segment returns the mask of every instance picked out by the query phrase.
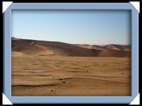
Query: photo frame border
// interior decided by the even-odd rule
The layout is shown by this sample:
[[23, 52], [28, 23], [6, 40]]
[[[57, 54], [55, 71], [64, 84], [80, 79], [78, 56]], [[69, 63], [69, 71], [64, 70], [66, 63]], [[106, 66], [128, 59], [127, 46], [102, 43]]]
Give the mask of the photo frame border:
[[[3, 93], [11, 102], [12, 103], [16, 104], [17, 103], [27, 104], [32, 103], [55, 103], [53, 104], [62, 103], [110, 103], [114, 103], [127, 104], [131, 103], [134, 99], [139, 93], [139, 74], [138, 69], [139, 53], [138, 55], [139, 47], [138, 37], [139, 33], [139, 13], [134, 6], [130, 3], [11, 3], [9, 7], [3, 12], [4, 26], [4, 40], [3, 38], [4, 44], [4, 74], [3, 72], [4, 79], [3, 83], [4, 89]], [[41, 9], [39, 10], [46, 9], [61, 9], [65, 10], [72, 9], [78, 10], [76, 9], [82, 10], [80, 9], [88, 10], [86, 9], [103, 10], [130, 10], [131, 12], [131, 60], [131, 96], [11, 96], [11, 11], [15, 9], [16, 10], [36, 10]]]

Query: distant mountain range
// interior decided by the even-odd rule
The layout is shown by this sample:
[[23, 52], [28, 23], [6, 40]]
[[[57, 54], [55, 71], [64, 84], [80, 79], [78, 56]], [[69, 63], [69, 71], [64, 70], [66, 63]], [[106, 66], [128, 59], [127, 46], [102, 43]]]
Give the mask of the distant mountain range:
[[110, 45], [101, 46], [97, 45], [93, 45], [83, 44], [85, 45], [79, 44], [70, 44], [61, 42], [43, 41], [38, 40], [20, 39], [12, 37], [12, 52], [18, 52], [22, 53], [26, 55], [30, 55], [47, 56], [51, 55], [54, 56], [76, 56], [93, 57], [127, 57], [131, 56], [131, 46], [125, 45], [109, 44]]

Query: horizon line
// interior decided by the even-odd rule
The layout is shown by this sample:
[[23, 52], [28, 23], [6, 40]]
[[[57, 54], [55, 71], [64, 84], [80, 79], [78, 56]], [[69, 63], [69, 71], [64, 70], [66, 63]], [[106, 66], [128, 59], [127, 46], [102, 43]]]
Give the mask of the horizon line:
[[23, 38], [19, 38], [10, 36], [12, 37], [10, 38], [21, 39], [26, 40], [30, 40], [43, 41], [56, 42], [60, 42], [65, 43], [72, 44], [76, 45], [74, 44], [79, 45], [97, 45], [101, 46], [110, 45], [122, 45], [131, 46], [131, 44], [122, 44], [114, 43], [100, 44], [95, 44], [81, 43], [71, 43], [59, 41], [56, 41], [44, 40], [31, 39], [25, 38], [27, 39]]

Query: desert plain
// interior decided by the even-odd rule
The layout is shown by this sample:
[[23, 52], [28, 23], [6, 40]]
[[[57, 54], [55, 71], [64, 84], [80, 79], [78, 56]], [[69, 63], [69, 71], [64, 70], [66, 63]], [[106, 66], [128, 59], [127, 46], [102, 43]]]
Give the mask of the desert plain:
[[130, 51], [128, 47], [124, 46], [112, 45], [108, 45], [104, 47], [85, 45], [76, 45], [66, 44], [58, 42], [35, 41], [31, 40], [24, 40], [12, 38], [12, 42], [11, 65], [11, 78], [12, 96], [131, 96], [131, 64]]

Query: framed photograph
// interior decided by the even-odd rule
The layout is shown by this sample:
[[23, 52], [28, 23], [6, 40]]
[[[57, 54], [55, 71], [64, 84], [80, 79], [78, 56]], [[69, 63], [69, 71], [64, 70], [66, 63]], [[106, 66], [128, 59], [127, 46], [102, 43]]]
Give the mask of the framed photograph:
[[3, 8], [4, 24], [4, 87], [3, 96], [9, 100], [11, 104], [22, 103], [28, 104], [31, 103], [52, 103], [56, 104], [63, 103], [112, 103], [131, 104], [135, 98], [139, 96], [139, 82], [138, 59], [138, 53], [139, 9], [133, 6], [137, 2], [123, 3], [17, 3], [7, 2], [7, 8]]

